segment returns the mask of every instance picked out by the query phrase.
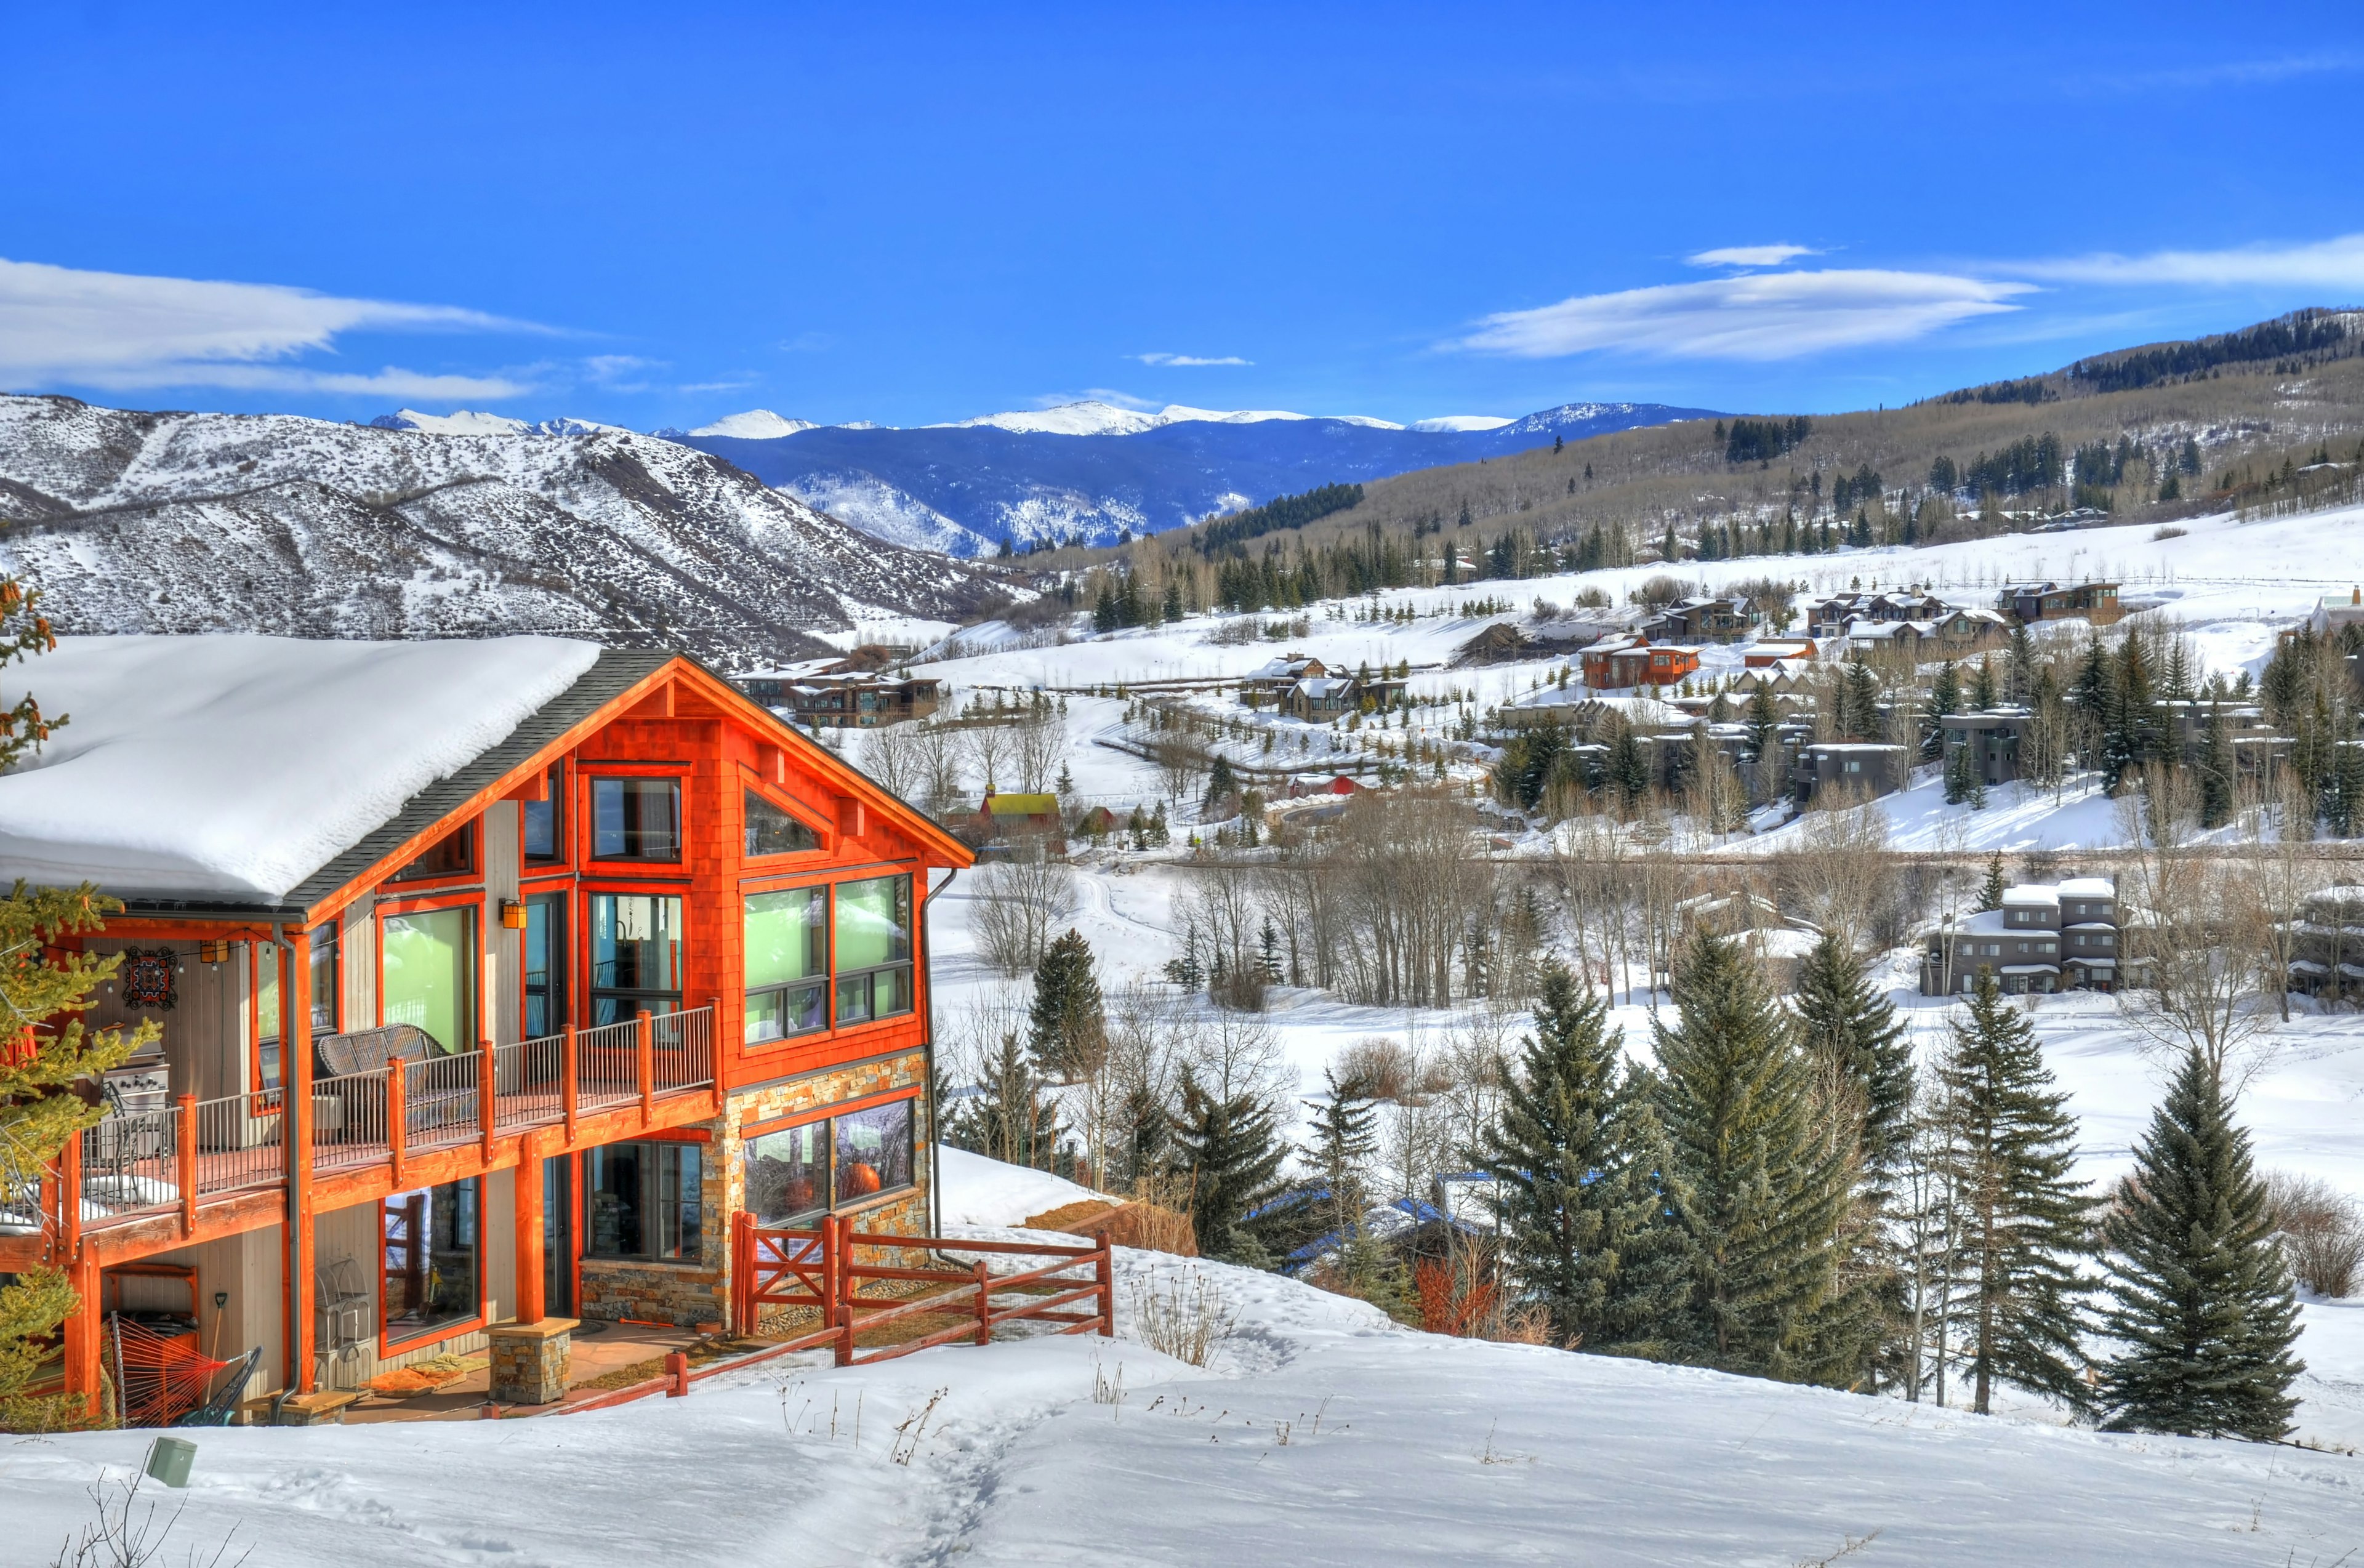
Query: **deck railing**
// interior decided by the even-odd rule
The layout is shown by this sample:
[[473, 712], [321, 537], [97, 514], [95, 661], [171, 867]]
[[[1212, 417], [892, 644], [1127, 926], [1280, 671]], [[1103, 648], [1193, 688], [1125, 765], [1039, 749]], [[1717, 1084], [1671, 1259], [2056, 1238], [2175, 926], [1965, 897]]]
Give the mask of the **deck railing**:
[[[311, 1155], [315, 1171], [332, 1172], [391, 1163], [399, 1168], [410, 1154], [481, 1141], [538, 1127], [573, 1124], [575, 1117], [710, 1089], [714, 1083], [713, 1010], [709, 1006], [500, 1046], [316, 1080], [312, 1089]], [[179, 1209], [191, 1226], [198, 1202], [284, 1182], [286, 1095], [270, 1090], [248, 1092], [152, 1111], [111, 1114], [83, 1132], [77, 1150], [80, 1230]], [[52, 1225], [66, 1218], [61, 1185], [52, 1181], [44, 1191], [0, 1192], [0, 1222]]]
[[[665, 1098], [712, 1087], [712, 1009], [710, 1006], [495, 1047], [490, 1060], [492, 1130], [496, 1136], [562, 1123], [575, 1116], [617, 1108], [650, 1097]], [[481, 1050], [318, 1081], [315, 1084], [314, 1153], [316, 1169], [345, 1168], [483, 1140], [486, 1057]], [[405, 1108], [398, 1130], [389, 1125], [388, 1097], [397, 1094]], [[566, 1062], [574, 1062], [571, 1096]]]

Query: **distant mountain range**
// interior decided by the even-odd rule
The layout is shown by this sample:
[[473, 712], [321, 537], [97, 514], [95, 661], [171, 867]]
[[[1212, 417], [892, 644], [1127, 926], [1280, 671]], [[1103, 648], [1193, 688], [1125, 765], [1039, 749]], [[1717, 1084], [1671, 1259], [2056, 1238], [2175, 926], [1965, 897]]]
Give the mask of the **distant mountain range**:
[[[1323, 484], [1368, 480], [1638, 427], [1713, 417], [1715, 411], [1638, 403], [1573, 403], [1513, 419], [1489, 416], [1446, 416], [1405, 426], [1363, 416], [1311, 417], [1281, 410], [1221, 411], [1172, 405], [1152, 413], [1087, 399], [1041, 410], [1003, 412], [945, 424], [900, 428], [863, 422], [825, 427], [757, 408], [690, 429], [658, 429], [656, 436], [719, 456], [820, 510], [889, 542], [969, 558], [1054, 539], [1104, 545], [1125, 534], [1156, 533]], [[616, 428], [573, 418], [534, 422], [463, 409], [438, 416], [407, 409], [370, 421], [378, 428], [444, 435], [585, 435]]]
[[894, 542], [969, 557], [1055, 538], [1105, 544], [1122, 535], [1155, 533], [1326, 484], [1368, 480], [1638, 427], [1713, 417], [1713, 411], [1648, 404], [1570, 404], [1513, 420], [1466, 416], [1408, 428], [1363, 417], [1315, 417], [1264, 411], [1229, 413], [1174, 407], [1149, 414], [1084, 403], [920, 428], [808, 427], [757, 439], [740, 433], [756, 416], [747, 415], [671, 438], [719, 456], [857, 528]]
[[733, 668], [827, 652], [821, 636], [899, 618], [960, 622], [1008, 601], [991, 570], [883, 543], [683, 443], [574, 421], [525, 422], [461, 412], [425, 425], [374, 428], [294, 417], [116, 411], [64, 397], [0, 396], [0, 564], [46, 592], [45, 613], [65, 632], [263, 631], [313, 637], [451, 637], [543, 630], [618, 644], [678, 647]]

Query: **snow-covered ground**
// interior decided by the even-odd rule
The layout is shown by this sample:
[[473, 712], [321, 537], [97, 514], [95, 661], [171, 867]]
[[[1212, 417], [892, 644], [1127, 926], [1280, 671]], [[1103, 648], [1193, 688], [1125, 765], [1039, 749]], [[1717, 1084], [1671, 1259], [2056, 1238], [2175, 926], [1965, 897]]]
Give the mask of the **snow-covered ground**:
[[[2364, 1460], [2281, 1447], [2113, 1435], [1531, 1347], [1443, 1339], [1396, 1329], [1371, 1308], [1268, 1274], [1121, 1251], [1118, 1335], [947, 1348], [864, 1369], [777, 1362], [700, 1383], [692, 1394], [573, 1418], [200, 1433], [190, 1490], [167, 1496], [172, 1561], [229, 1538], [254, 1567], [764, 1562], [824, 1564], [1395, 1563], [1795, 1564], [1827, 1561], [1854, 1543], [1868, 1564], [2329, 1565], [2364, 1543]], [[138, 1466], [149, 1434], [124, 1431], [18, 1441], [0, 1449], [0, 1564], [45, 1562], [92, 1511], [84, 1488]], [[1195, 1272], [1211, 1285], [1234, 1325], [1202, 1369], [1143, 1344], [1137, 1303]], [[959, 1164], [946, 1206], [1009, 1222], [1035, 1200], [1030, 1184]], [[980, 1194], [999, 1182], [1016, 1201], [998, 1208]]]

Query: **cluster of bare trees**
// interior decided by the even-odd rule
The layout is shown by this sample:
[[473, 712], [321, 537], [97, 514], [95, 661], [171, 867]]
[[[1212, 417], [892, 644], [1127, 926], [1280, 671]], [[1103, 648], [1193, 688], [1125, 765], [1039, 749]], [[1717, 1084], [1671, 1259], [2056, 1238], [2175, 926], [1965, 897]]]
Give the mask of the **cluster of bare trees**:
[[1067, 735], [1057, 706], [1038, 692], [1027, 703], [987, 706], [973, 702], [959, 714], [863, 731], [857, 763], [888, 792], [942, 813], [967, 803], [979, 792], [1043, 793], [1052, 790], [1063, 768]]

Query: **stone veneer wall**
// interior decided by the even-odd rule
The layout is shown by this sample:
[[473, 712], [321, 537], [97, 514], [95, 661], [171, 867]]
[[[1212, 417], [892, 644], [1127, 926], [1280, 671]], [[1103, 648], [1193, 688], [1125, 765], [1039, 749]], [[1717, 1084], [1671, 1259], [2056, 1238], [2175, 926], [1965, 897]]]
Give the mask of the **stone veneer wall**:
[[[705, 1219], [698, 1263], [661, 1263], [585, 1259], [581, 1262], [579, 1314], [582, 1318], [670, 1322], [685, 1326], [728, 1319], [730, 1287], [729, 1269], [730, 1228], [745, 1199], [740, 1129], [902, 1089], [925, 1088], [925, 1053], [915, 1051], [792, 1078], [731, 1095], [721, 1118], [704, 1125], [701, 1195]], [[914, 1187], [855, 1208], [865, 1229], [924, 1235], [928, 1229], [932, 1164], [924, 1106], [915, 1124]]]

